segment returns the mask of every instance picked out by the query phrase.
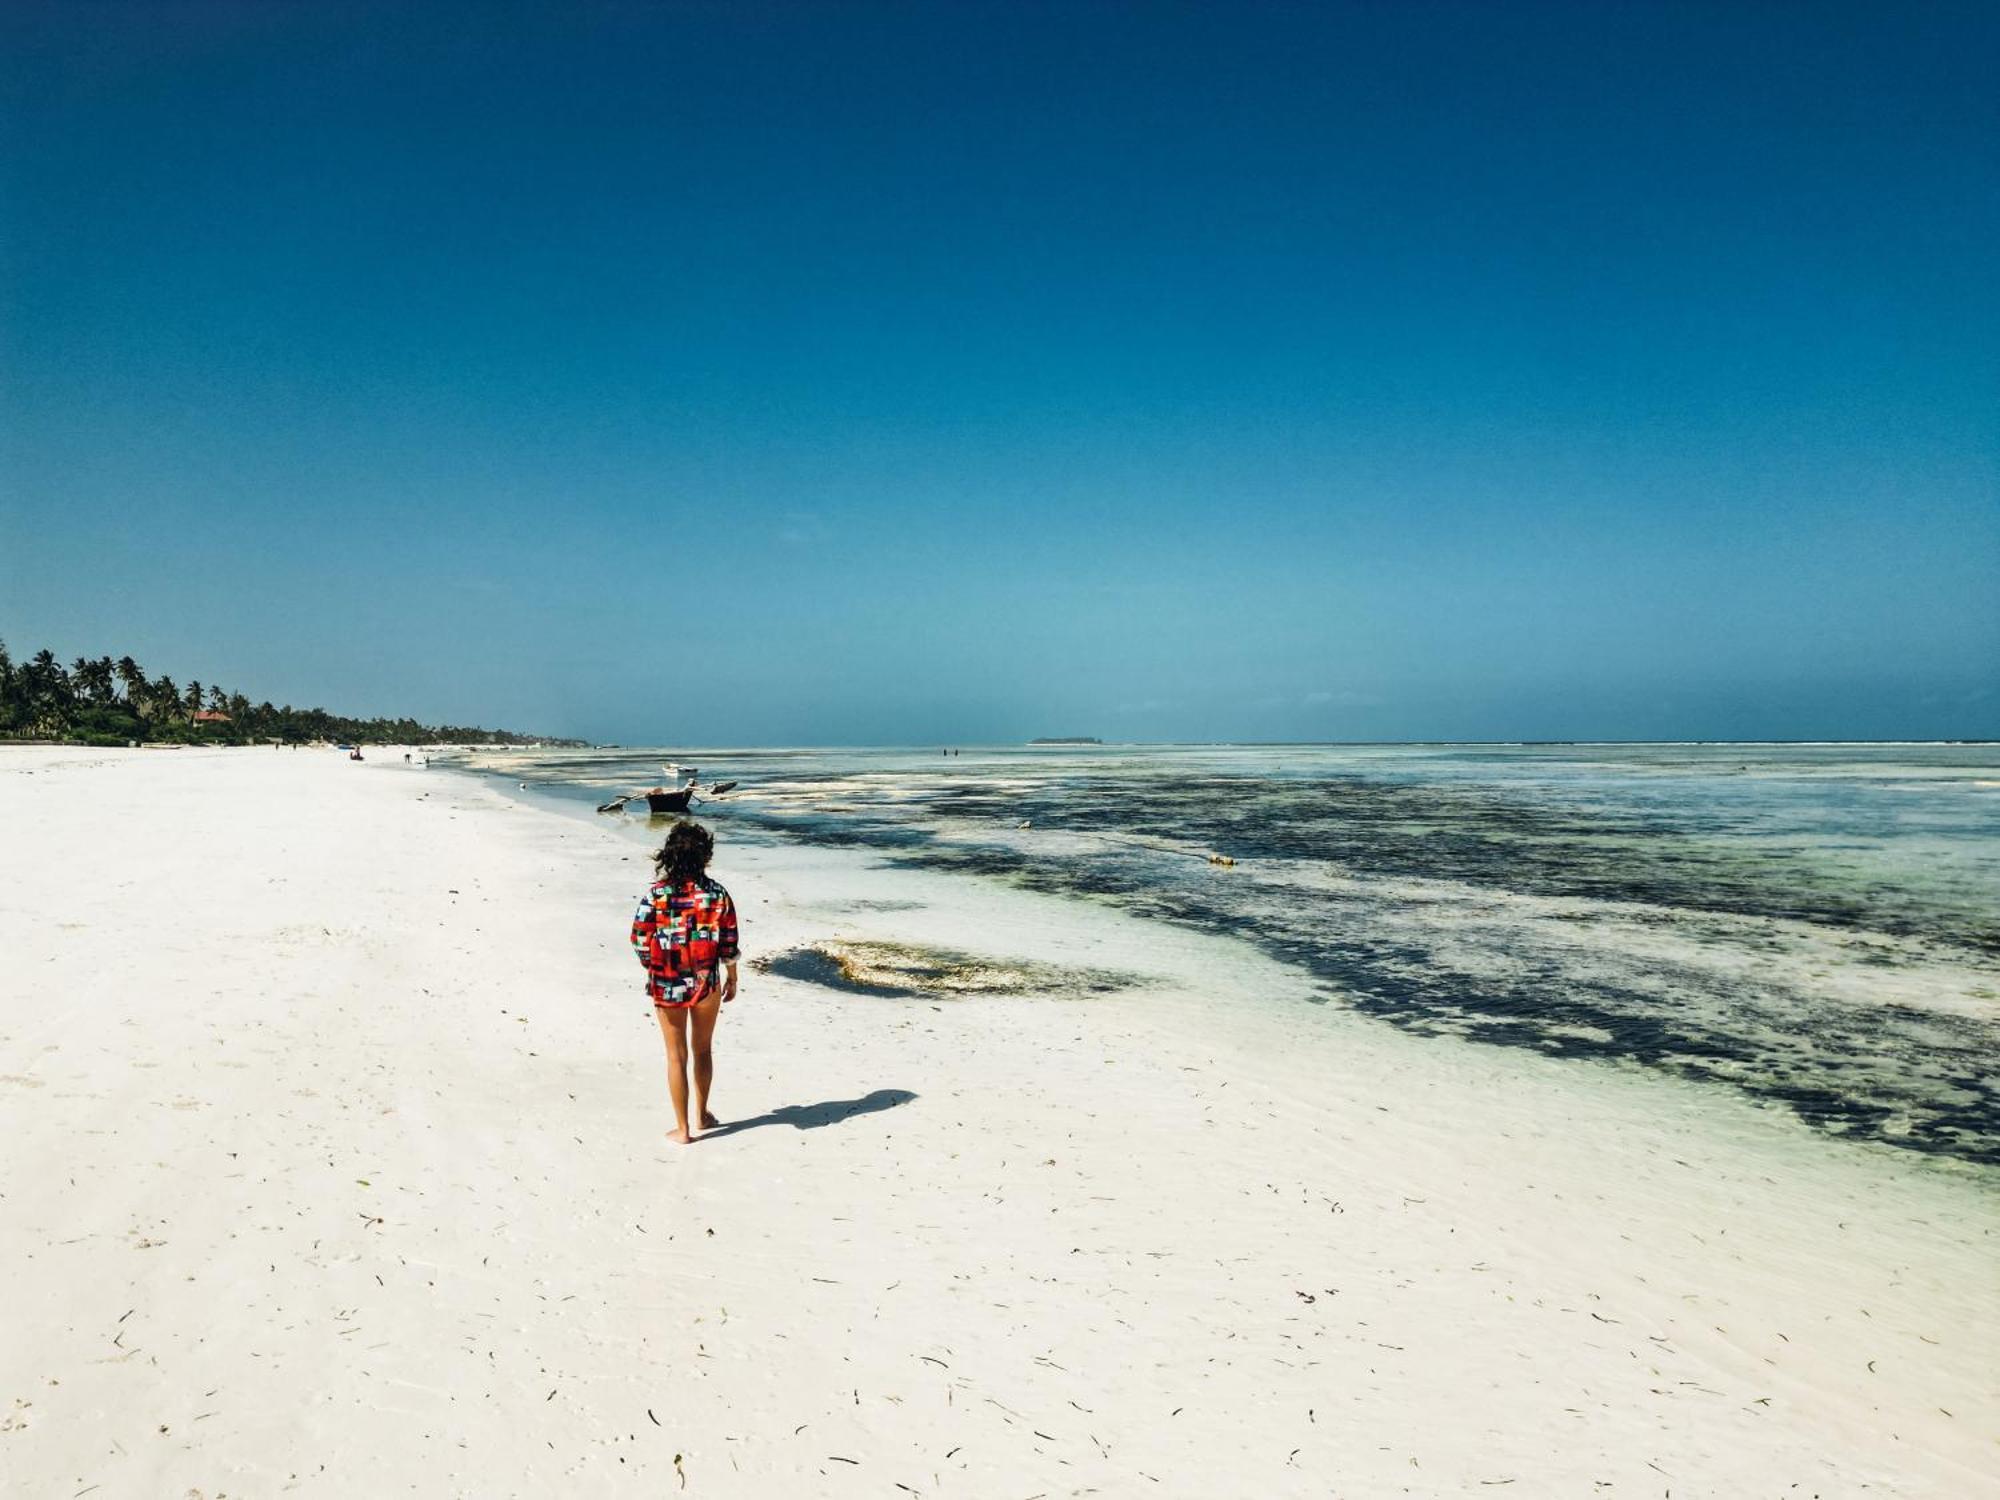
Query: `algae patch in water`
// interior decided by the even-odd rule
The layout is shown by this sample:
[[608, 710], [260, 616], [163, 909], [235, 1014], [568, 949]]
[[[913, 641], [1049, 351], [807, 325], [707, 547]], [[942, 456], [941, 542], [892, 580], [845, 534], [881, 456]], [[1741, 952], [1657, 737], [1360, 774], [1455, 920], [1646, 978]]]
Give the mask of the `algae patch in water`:
[[1033, 995], [1073, 998], [1133, 988], [1145, 982], [1142, 976], [1107, 970], [1068, 967], [1029, 960], [996, 959], [949, 949], [879, 941], [829, 940], [788, 949], [752, 963], [761, 971], [851, 993], [888, 997], [936, 998], [984, 995]]

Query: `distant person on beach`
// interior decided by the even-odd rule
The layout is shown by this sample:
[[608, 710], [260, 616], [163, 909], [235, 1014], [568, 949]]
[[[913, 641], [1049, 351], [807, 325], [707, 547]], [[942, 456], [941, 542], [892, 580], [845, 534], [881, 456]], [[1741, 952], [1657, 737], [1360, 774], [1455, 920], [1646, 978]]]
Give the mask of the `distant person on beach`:
[[[707, 1107], [713, 1075], [711, 1043], [720, 1008], [737, 994], [739, 945], [737, 913], [728, 891], [705, 874], [713, 851], [713, 836], [698, 823], [681, 819], [672, 827], [655, 859], [658, 876], [639, 905], [631, 926], [631, 943], [647, 974], [647, 985], [666, 1046], [670, 1092], [677, 1125], [671, 1137], [682, 1144], [692, 1142], [691, 1118], [699, 1129], [714, 1129], [719, 1123]], [[692, 1116], [689, 1105], [690, 1057], [692, 1061]]]

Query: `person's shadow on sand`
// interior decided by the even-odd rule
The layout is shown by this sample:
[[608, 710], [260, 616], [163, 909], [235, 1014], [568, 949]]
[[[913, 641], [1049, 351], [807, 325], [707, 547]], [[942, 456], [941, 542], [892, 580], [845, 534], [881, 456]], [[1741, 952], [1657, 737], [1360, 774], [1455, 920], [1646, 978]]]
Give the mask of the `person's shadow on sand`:
[[828, 1101], [808, 1106], [790, 1105], [747, 1119], [726, 1122], [703, 1132], [698, 1139], [706, 1141], [766, 1125], [790, 1125], [799, 1130], [817, 1129], [856, 1116], [889, 1110], [914, 1100], [918, 1096], [911, 1091], [899, 1089], [878, 1089], [858, 1099]]

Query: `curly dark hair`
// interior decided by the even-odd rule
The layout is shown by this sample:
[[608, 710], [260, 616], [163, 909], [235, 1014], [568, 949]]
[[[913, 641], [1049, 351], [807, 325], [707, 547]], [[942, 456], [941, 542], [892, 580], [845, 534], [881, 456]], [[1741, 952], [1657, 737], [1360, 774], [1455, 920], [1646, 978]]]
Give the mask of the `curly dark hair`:
[[683, 819], [673, 825], [655, 858], [655, 864], [661, 877], [676, 886], [701, 879], [713, 854], [714, 840], [710, 832], [698, 823]]

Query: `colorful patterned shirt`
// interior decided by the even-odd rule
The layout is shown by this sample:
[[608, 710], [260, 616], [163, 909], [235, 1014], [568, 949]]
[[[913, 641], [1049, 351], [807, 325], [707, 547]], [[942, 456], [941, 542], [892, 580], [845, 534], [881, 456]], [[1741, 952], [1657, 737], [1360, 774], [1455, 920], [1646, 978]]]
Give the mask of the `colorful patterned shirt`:
[[655, 1005], [680, 1006], [703, 1000], [715, 982], [718, 965], [739, 958], [737, 914], [731, 897], [719, 883], [704, 877], [672, 887], [665, 881], [656, 881], [639, 905], [631, 927], [631, 943], [648, 976], [647, 990]]

